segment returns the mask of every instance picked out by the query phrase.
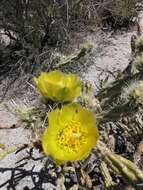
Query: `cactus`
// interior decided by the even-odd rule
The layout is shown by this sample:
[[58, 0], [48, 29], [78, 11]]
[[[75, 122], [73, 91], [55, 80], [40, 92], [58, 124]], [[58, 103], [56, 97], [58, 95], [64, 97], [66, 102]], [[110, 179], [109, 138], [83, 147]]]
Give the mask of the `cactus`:
[[4, 159], [6, 156], [16, 151], [17, 147], [13, 146], [13, 147], [6, 148], [5, 150], [0, 153], [0, 160]]
[[[92, 177], [91, 173], [94, 168], [94, 163], [95, 161], [99, 173], [103, 179], [105, 189], [119, 189], [119, 183], [122, 182], [126, 185], [130, 185], [136, 189], [143, 189], [143, 178], [142, 163], [138, 161], [142, 155], [143, 150], [139, 150], [138, 146], [142, 148], [143, 128], [143, 73], [142, 75], [143, 67], [143, 37], [141, 36], [133, 36], [131, 40], [132, 59], [127, 67], [116, 79], [107, 86], [101, 89], [95, 97], [94, 94], [93, 89], [88, 82], [82, 82], [82, 95], [75, 100], [80, 104], [95, 113], [98, 127], [100, 131], [100, 139], [96, 147], [90, 155], [94, 156], [91, 163], [89, 158], [84, 159], [86, 160], [74, 162], [71, 168], [73, 169], [77, 176], [78, 181], [78, 185], [73, 185], [70, 189], [88, 189], [94, 189], [91, 177]], [[23, 108], [16, 106], [16, 110], [21, 119], [26, 122], [33, 130], [35, 136], [39, 141], [39, 135], [43, 126], [44, 126], [48, 116], [45, 117], [45, 109], [47, 112], [47, 108], [40, 110], [37, 112], [31, 107], [24, 106]], [[56, 67], [60, 67], [63, 65], [71, 63], [79, 59], [91, 50], [92, 46], [86, 46], [79, 51], [79, 52], [68, 57], [64, 57]], [[60, 106], [55, 113], [56, 117], [57, 117], [55, 121], [52, 112], [51, 122], [56, 121], [63, 125], [65, 117], [60, 118], [59, 116], [62, 110], [62, 104], [57, 105], [54, 107]], [[57, 181], [58, 188], [66, 189], [64, 172]], [[120, 151], [120, 144], [118, 144], [121, 139], [126, 149]], [[2, 152], [0, 159], [3, 159], [7, 154], [11, 152], [11, 148], [10, 151]], [[76, 138], [68, 138], [68, 142], [75, 142], [75, 140], [78, 136], [74, 134]], [[80, 113], [78, 109], [75, 109], [74, 114]], [[68, 134], [67, 130], [62, 138], [64, 138]], [[32, 144], [35, 144], [41, 145], [40, 141], [36, 142]], [[44, 116], [45, 118], [41, 128], [40, 127]], [[128, 150], [128, 146], [132, 146], [132, 150]], [[46, 146], [47, 140], [47, 136], [44, 140]], [[68, 117], [71, 116], [71, 109], [68, 115]], [[76, 124], [79, 128], [79, 120]], [[52, 142], [54, 148], [55, 139]], [[93, 123], [93, 128], [91, 133], [93, 133], [94, 125]], [[73, 122], [71, 127], [73, 130]], [[0, 145], [1, 149], [4, 145]], [[83, 117], [81, 122], [84, 122]], [[57, 123], [54, 124], [57, 128]], [[66, 169], [64, 164], [63, 168]], [[87, 113], [85, 119], [88, 116]], [[61, 155], [63, 156], [63, 151]]]
[[94, 45], [90, 44], [87, 43], [83, 45], [79, 51], [73, 54], [66, 56], [65, 55], [61, 57], [58, 63], [54, 68], [58, 68], [62, 66], [66, 65], [70, 63], [72, 63], [79, 60], [80, 58], [91, 52], [91, 51], [93, 47], [93, 46]]
[[102, 160], [101, 164], [100, 169], [105, 181], [105, 185], [106, 189], [110, 189], [115, 186], [116, 186], [116, 183], [114, 182], [113, 181], [109, 171], [107, 167], [107, 165], [104, 160], [103, 162]]
[[105, 185], [107, 189], [112, 187], [116, 185], [112, 180], [109, 170], [110, 168], [110, 171], [115, 173], [117, 176], [117, 174], [123, 176], [123, 179], [137, 189], [140, 189], [141, 183], [143, 186], [143, 171], [138, 168], [133, 162], [121, 156], [110, 151], [107, 147], [103, 142], [99, 142], [98, 147], [98, 155], [101, 160], [101, 157], [103, 161], [101, 163], [101, 172], [103, 175], [105, 179]]
[[[143, 82], [143, 73], [142, 75], [143, 67], [143, 31], [140, 31], [139, 36], [133, 36], [131, 40], [132, 59], [129, 64], [125, 69], [120, 76], [119, 76], [112, 82], [107, 86], [101, 89], [96, 96], [96, 99], [99, 100], [98, 107], [100, 107], [100, 110], [97, 114], [97, 118], [100, 130], [101, 130], [101, 137], [96, 151], [95, 152], [101, 162], [100, 163], [100, 170], [103, 177], [105, 185], [105, 189], [118, 189], [118, 184], [113, 180], [112, 176], [121, 176], [121, 178], [129, 184], [136, 189], [143, 189], [143, 170], [142, 172], [143, 164], [141, 163], [142, 157], [142, 150], [135, 152], [135, 157], [133, 151], [138, 150], [137, 147], [143, 147], [140, 143], [143, 139]], [[111, 133], [111, 129], [106, 129], [111, 125], [115, 126], [117, 131], [122, 131], [121, 136], [125, 141], [125, 142], [129, 142], [133, 149], [132, 153], [128, 156], [124, 151], [124, 157], [119, 154], [115, 153], [115, 147], [110, 151], [109, 145], [110, 143], [109, 136]], [[112, 134], [116, 145], [118, 143], [117, 136], [114, 132], [113, 128]], [[94, 108], [96, 111], [96, 104]], [[135, 159], [133, 161], [133, 156]]]

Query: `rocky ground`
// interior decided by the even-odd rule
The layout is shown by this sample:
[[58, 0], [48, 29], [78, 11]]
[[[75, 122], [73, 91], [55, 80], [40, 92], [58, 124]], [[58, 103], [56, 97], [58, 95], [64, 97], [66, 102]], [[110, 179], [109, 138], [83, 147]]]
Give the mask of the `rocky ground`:
[[[27, 83], [28, 87], [27, 90], [23, 90], [21, 94], [21, 86], [18, 80], [8, 92], [5, 98], [2, 102], [0, 112], [0, 127], [3, 129], [0, 129], [0, 144], [4, 144], [6, 147], [10, 147], [15, 146], [22, 147], [25, 143], [25, 148], [16, 154], [15, 152], [8, 154], [4, 159], [0, 160], [0, 190], [13, 189], [19, 190], [38, 189], [50, 190], [59, 189], [64, 189], [66, 188], [61, 185], [63, 181], [67, 184], [66, 189], [70, 186], [72, 182], [74, 186], [73, 189], [77, 189], [78, 179], [73, 170], [69, 172], [69, 167], [67, 172], [63, 171], [63, 168], [59, 166], [57, 168], [49, 159], [48, 162], [38, 150], [33, 150], [29, 147], [26, 147], [27, 144], [31, 144], [32, 133], [32, 129], [25, 128], [23, 124], [20, 124], [18, 118], [14, 116], [14, 120], [10, 121], [9, 122], [7, 129], [5, 129], [4, 123], [9, 121], [8, 120], [2, 121], [2, 114], [6, 109], [4, 104], [9, 105], [12, 99], [16, 102], [23, 101], [26, 97], [32, 106], [35, 102], [35, 97], [37, 97], [35, 90], [31, 84]], [[100, 83], [109, 75], [109, 80], [113, 80], [114, 76], [120, 73], [129, 63], [131, 50], [130, 49], [130, 39], [132, 34], [136, 33], [133, 29], [128, 31], [119, 31], [115, 33], [107, 32], [88, 33], [82, 36], [82, 41], [92, 43], [94, 46], [93, 50], [90, 56], [87, 55], [82, 62], [78, 64], [74, 63], [68, 66], [70, 70], [75, 72], [79, 74], [82, 78], [87, 80], [91, 82], [94, 86], [96, 91], [100, 87]], [[2, 98], [5, 87], [5, 82], [4, 80], [0, 87], [1, 91], [0, 93]], [[48, 163], [48, 166], [45, 170], [45, 164]], [[67, 177], [62, 178], [62, 173]], [[15, 124], [14, 128], [10, 128]], [[2, 148], [1, 152], [5, 151]], [[47, 172], [46, 176], [43, 175]], [[98, 186], [95, 188], [98, 189]], [[90, 190], [90, 184], [89, 187]]]

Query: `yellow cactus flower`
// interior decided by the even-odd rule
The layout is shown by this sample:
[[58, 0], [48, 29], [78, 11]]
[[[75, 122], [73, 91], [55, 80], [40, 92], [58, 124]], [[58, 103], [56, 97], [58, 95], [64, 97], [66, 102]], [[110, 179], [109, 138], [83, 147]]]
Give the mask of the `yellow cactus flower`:
[[80, 160], [86, 158], [89, 154], [92, 148], [96, 145], [99, 135], [98, 130], [96, 126], [96, 121], [95, 117], [93, 113], [81, 107], [80, 105], [76, 104], [71, 104], [63, 106], [61, 109], [57, 109], [48, 113], [48, 117], [49, 125], [47, 129], [45, 131], [41, 139], [42, 143], [43, 149], [46, 155], [50, 155], [51, 156], [60, 163], [67, 161], [73, 161]]
[[65, 102], [71, 101], [76, 97], [80, 95], [81, 90], [81, 86], [82, 84], [77, 75], [73, 74], [65, 74], [60, 71], [56, 70], [45, 73], [47, 72], [42, 72], [38, 78], [35, 78], [35, 81], [39, 91], [44, 98], [50, 99], [54, 101]]

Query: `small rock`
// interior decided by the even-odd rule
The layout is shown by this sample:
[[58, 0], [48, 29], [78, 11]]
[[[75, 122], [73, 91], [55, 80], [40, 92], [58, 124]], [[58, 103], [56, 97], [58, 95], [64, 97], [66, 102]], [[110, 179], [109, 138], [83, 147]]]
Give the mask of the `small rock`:
[[17, 117], [12, 114], [12, 113], [4, 111], [0, 111], [0, 129], [8, 128], [6, 129], [11, 128], [15, 128], [19, 126], [18, 124], [19, 122], [18, 118], [15, 118]]

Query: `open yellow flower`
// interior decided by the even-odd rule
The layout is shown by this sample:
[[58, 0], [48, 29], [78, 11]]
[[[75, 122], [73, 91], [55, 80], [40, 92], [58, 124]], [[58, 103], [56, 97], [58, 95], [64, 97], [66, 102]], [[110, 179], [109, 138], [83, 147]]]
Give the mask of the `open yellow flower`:
[[93, 113], [81, 107], [80, 105], [76, 104], [70, 104], [64, 106], [60, 109], [57, 109], [49, 113], [48, 114], [49, 125], [47, 129], [45, 131], [41, 139], [42, 143], [43, 149], [46, 155], [51, 155], [54, 159], [59, 161], [60, 162], [71, 161], [80, 160], [87, 157], [89, 154], [92, 148], [96, 145], [99, 135], [98, 130], [96, 126], [96, 122], [95, 117]]
[[42, 72], [38, 78], [35, 78], [36, 86], [37, 84], [38, 89], [43, 97], [50, 99], [54, 101], [65, 102], [71, 101], [76, 97], [80, 95], [81, 89], [81, 84], [82, 84], [77, 75], [73, 74], [65, 74], [60, 71], [56, 70], [55, 70], [47, 73], [46, 72]]

